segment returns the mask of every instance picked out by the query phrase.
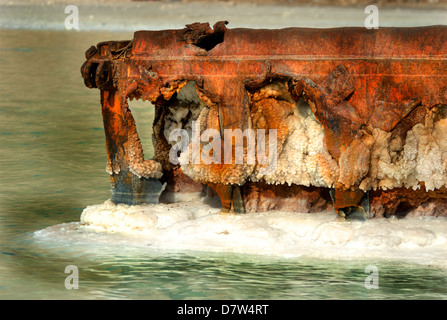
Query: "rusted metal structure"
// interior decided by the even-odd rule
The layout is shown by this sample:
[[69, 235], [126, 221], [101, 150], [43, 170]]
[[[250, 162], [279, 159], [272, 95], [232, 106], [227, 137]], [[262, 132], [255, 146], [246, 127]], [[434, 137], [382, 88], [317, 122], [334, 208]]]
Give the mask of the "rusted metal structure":
[[[337, 28], [325, 29], [291, 28], [275, 30], [263, 30], [226, 27], [227, 22], [217, 22], [212, 29], [208, 23], [194, 23], [181, 30], [137, 31], [132, 40], [103, 42], [88, 50], [81, 72], [87, 87], [100, 89], [113, 201], [130, 204], [157, 203], [162, 192], [184, 192], [201, 191], [203, 186], [213, 189], [221, 199], [223, 211], [244, 212], [283, 209], [312, 211], [333, 208], [342, 216], [352, 217], [381, 216], [411, 209], [427, 203], [443, 204], [447, 198], [447, 26], [367, 29], [363, 28]], [[174, 143], [168, 139], [167, 132], [173, 127], [189, 128], [191, 121], [199, 121], [203, 129], [273, 129], [277, 130], [278, 172], [269, 176], [260, 176], [256, 165], [218, 163], [187, 165], [175, 165], [168, 157]], [[155, 154], [152, 160], [145, 159], [132, 114], [126, 101], [133, 98], [148, 100], [155, 106], [153, 142]], [[193, 98], [183, 99], [181, 91], [191, 87]]]

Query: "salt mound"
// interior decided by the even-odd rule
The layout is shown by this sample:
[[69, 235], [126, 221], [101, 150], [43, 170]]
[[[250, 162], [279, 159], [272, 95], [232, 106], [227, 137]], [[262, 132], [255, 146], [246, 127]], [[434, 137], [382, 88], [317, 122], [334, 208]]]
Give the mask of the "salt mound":
[[[443, 217], [417, 217], [401, 219], [390, 219], [380, 218], [363, 221], [346, 221], [338, 218], [335, 213], [298, 213], [275, 211], [269, 212], [237, 215], [229, 214], [219, 214], [220, 208], [211, 206], [202, 200], [197, 200], [172, 204], [149, 204], [134, 206], [120, 204], [116, 205], [109, 200], [102, 204], [90, 206], [83, 211], [78, 229], [82, 232], [94, 232], [98, 234], [117, 233], [131, 237], [133, 240], [125, 245], [140, 246], [151, 244], [151, 248], [183, 250], [193, 250], [257, 254], [290, 257], [313, 257], [329, 259], [363, 259], [380, 258], [447, 267], [447, 219]], [[55, 228], [50, 232], [58, 232]]]

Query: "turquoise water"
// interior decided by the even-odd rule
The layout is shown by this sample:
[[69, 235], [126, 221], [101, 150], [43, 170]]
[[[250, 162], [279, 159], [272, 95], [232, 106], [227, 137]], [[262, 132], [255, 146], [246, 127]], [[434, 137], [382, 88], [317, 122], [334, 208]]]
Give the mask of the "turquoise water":
[[[33, 232], [53, 225], [79, 221], [82, 210], [89, 205], [102, 203], [110, 197], [108, 175], [105, 171], [106, 160], [104, 135], [99, 100], [99, 91], [88, 89], [84, 86], [79, 70], [84, 60], [84, 51], [91, 45], [106, 40], [131, 39], [132, 33], [0, 30], [0, 254], [0, 299], [282, 299], [447, 299], [447, 278], [445, 269], [386, 261], [331, 261], [311, 259], [291, 259], [235, 254], [172, 251], [127, 247], [124, 238], [120, 246], [119, 235], [98, 235], [113, 238], [110, 246], [96, 244], [97, 236], [89, 243], [77, 243], [59, 238], [46, 241], [33, 239]], [[64, 272], [66, 265], [76, 265], [79, 269], [79, 290], [66, 290], [64, 283], [67, 276]], [[369, 264], [379, 267], [379, 289], [366, 289], [364, 284], [367, 276], [365, 269]], [[149, 121], [138, 125], [149, 127]]]

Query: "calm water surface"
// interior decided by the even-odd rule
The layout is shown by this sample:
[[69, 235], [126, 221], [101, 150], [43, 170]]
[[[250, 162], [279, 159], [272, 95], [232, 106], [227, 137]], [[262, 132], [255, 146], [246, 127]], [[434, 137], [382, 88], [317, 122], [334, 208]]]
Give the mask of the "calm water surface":
[[[109, 180], [105, 168], [106, 159], [105, 144], [98, 90], [87, 89], [84, 85], [79, 70], [84, 60], [84, 52], [91, 45], [106, 40], [132, 39], [132, 33], [21, 31], [0, 30], [0, 273], [0, 299], [87, 299], [91, 298], [146, 299], [447, 299], [447, 279], [445, 270], [386, 261], [349, 261], [335, 262], [321, 260], [273, 258], [246, 255], [161, 251], [113, 245], [109, 247], [71, 243], [62, 241], [48, 242], [36, 241], [32, 236], [35, 231], [54, 225], [79, 220], [81, 212], [87, 205], [98, 204], [109, 198]], [[78, 265], [80, 281], [78, 290], [66, 290], [64, 285], [66, 265]], [[378, 290], [365, 290], [365, 267], [370, 264], [378, 266], [380, 273]], [[150, 120], [138, 119], [141, 128], [150, 126]]]

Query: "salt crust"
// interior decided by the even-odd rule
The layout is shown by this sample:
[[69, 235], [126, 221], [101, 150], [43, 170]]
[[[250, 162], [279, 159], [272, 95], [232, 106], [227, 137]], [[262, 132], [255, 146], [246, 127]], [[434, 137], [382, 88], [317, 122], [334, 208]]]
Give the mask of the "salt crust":
[[377, 129], [373, 130], [374, 142], [371, 154], [371, 168], [369, 176], [371, 179], [371, 188], [389, 189], [403, 187], [418, 189], [420, 181], [424, 183], [426, 190], [432, 190], [440, 188], [447, 185], [447, 119], [442, 119], [433, 124], [434, 113], [428, 113], [424, 123], [416, 124], [412, 129], [408, 131], [404, 146], [401, 142], [399, 137], [391, 141], [391, 133], [387, 133]]
[[[180, 160], [190, 159], [190, 164], [182, 164], [182, 171], [194, 180], [202, 182], [242, 184], [248, 181], [256, 182], [262, 180], [269, 184], [281, 184], [323, 187], [332, 187], [339, 183], [348, 187], [356, 186], [365, 191], [373, 189], [389, 189], [403, 187], [417, 189], [423, 184], [428, 191], [447, 186], [447, 118], [434, 122], [435, 114], [432, 110], [428, 112], [424, 123], [418, 123], [406, 133], [405, 140], [377, 128], [369, 128], [369, 133], [365, 133], [362, 140], [356, 140], [342, 153], [338, 164], [329, 154], [324, 141], [325, 136], [323, 128], [312, 112], [308, 104], [301, 99], [297, 102], [293, 101], [284, 82], [274, 82], [260, 89], [258, 93], [254, 94], [253, 99], [280, 99], [282, 104], [294, 112], [280, 121], [285, 129], [277, 146], [277, 157], [274, 173], [262, 174], [265, 165], [256, 164], [224, 165], [192, 164], [190, 154], [182, 154]], [[216, 110], [207, 105], [199, 96], [195, 82], [190, 81], [179, 90], [177, 96], [178, 103], [168, 108], [163, 133], [167, 141], [172, 130], [181, 128], [186, 129], [191, 137], [191, 121], [199, 121], [203, 131], [210, 117], [217, 117]], [[153, 160], [145, 160], [136, 129], [130, 134], [129, 152], [130, 170], [139, 177], [160, 178], [162, 174], [161, 164]], [[267, 111], [260, 108], [256, 111], [262, 115], [251, 115], [259, 118], [257, 122], [250, 124], [254, 129], [263, 122]], [[353, 165], [351, 157], [361, 154], [364, 157]], [[188, 151], [192, 150], [192, 143]]]
[[[351, 222], [337, 219], [335, 214], [327, 213], [306, 214], [276, 211], [243, 215], [219, 214], [220, 209], [204, 198], [185, 202], [169, 204], [129, 206], [121, 204], [115, 205], [109, 200], [101, 204], [87, 207], [82, 213], [80, 223], [75, 223], [78, 232], [88, 234], [86, 241], [91, 241], [95, 233], [99, 236], [112, 233], [125, 235], [129, 239], [128, 246], [145, 246], [149, 244], [153, 248], [165, 249], [244, 253], [289, 257], [312, 257], [332, 259], [368, 259], [372, 258], [398, 260], [423, 264], [441, 266], [447, 268], [447, 221], [445, 217], [425, 217], [398, 219], [373, 219], [362, 222]], [[69, 227], [61, 225], [42, 230], [37, 235], [41, 237], [53, 237], [48, 233], [61, 232], [60, 228]]]
[[[302, 99], [297, 102], [292, 101], [284, 84], [279, 82], [274, 82], [261, 89], [258, 95], [265, 99], [280, 97], [295, 105], [294, 112], [284, 120], [288, 129], [285, 137], [278, 147], [276, 169], [272, 174], [260, 175], [261, 165], [238, 165], [222, 167], [225, 172], [216, 174], [205, 165], [182, 165], [183, 172], [198, 181], [207, 181], [217, 183], [243, 184], [247, 181], [258, 181], [263, 180], [269, 184], [292, 184], [321, 187], [332, 187], [338, 182], [344, 184], [348, 187], [356, 185], [365, 191], [372, 189], [389, 189], [403, 187], [417, 189], [424, 183], [426, 190], [434, 190], [447, 185], [447, 118], [434, 122], [435, 112], [428, 112], [424, 123], [417, 124], [408, 131], [404, 142], [398, 137], [392, 138], [392, 133], [373, 128], [359, 141], [355, 140], [340, 157], [339, 165], [331, 156], [324, 143], [324, 131], [320, 123], [315, 117], [310, 108]], [[365, 155], [361, 167], [352, 165], [349, 158], [356, 154]], [[209, 116], [208, 108], [203, 108], [198, 121], [205, 122], [201, 118]], [[190, 99], [198, 99], [189, 94]]]

